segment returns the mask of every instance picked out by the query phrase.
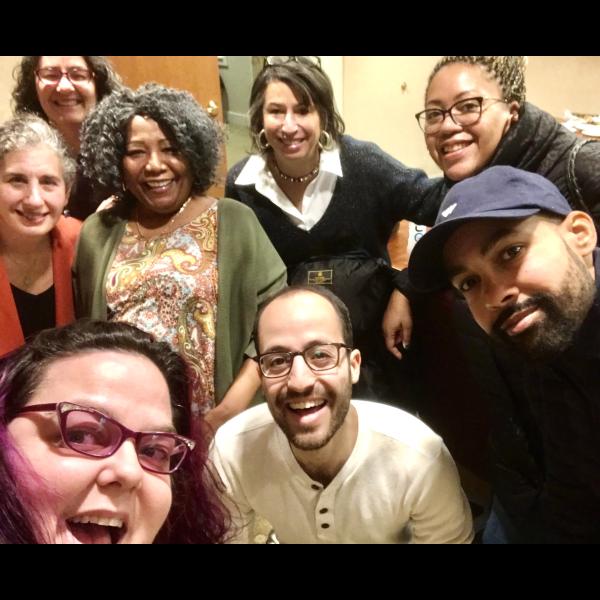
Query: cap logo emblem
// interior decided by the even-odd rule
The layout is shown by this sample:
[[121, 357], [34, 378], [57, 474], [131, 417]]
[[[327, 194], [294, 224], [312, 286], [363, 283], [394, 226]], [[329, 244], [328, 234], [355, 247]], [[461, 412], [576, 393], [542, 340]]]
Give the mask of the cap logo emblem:
[[446, 218], [450, 215], [452, 214], [452, 213], [455, 209], [457, 205], [457, 203], [455, 203], [449, 206], [441, 213], [444, 218]]

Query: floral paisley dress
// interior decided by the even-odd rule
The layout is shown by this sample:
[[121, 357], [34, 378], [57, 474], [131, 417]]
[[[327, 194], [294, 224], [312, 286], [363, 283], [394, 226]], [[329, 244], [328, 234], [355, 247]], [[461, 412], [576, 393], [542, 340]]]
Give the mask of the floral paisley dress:
[[144, 239], [134, 231], [128, 222], [107, 279], [107, 303], [110, 320], [124, 321], [152, 334], [159, 340], [168, 342], [187, 362], [192, 380], [193, 397], [192, 408], [194, 415], [204, 414], [215, 405], [215, 346], [218, 290], [217, 239], [217, 202], [190, 222], [170, 232], [149, 240]]

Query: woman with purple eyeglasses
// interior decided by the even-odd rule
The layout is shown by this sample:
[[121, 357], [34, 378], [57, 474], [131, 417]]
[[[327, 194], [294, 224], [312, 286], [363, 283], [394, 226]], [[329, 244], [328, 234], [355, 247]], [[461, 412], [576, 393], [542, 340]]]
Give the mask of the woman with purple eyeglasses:
[[128, 324], [85, 320], [57, 329], [46, 330], [0, 362], [0, 543], [83, 543], [87, 544], [168, 543], [222, 543], [228, 527], [228, 515], [216, 496], [217, 486], [207, 459], [207, 445], [202, 423], [192, 425], [185, 363], [166, 343], [155, 342], [151, 336]]

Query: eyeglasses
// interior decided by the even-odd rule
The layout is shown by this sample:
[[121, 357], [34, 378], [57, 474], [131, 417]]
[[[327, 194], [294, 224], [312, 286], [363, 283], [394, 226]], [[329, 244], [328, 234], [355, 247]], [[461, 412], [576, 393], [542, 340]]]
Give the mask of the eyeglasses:
[[255, 356], [254, 360], [258, 362], [262, 373], [265, 377], [270, 378], [281, 377], [289, 374], [291, 370], [294, 358], [301, 355], [306, 364], [312, 371], [317, 372], [329, 370], [338, 366], [340, 358], [340, 349], [344, 348], [351, 351], [353, 349], [342, 343], [328, 343], [326, 344], [316, 344], [309, 347], [302, 351], [294, 352], [270, 352]]
[[264, 60], [263, 68], [270, 66], [280, 65], [292, 62], [296, 62], [310, 66], [321, 67], [321, 61], [319, 56], [266, 56]]
[[459, 100], [447, 110], [436, 108], [426, 109], [416, 114], [415, 116], [423, 132], [427, 134], [432, 134], [437, 132], [441, 127], [447, 115], [449, 115], [453, 122], [462, 126], [470, 126], [475, 124], [480, 120], [483, 110], [483, 103], [488, 101], [493, 103], [498, 102], [506, 102], [506, 100], [494, 98], [474, 97]]
[[64, 71], [59, 68], [51, 67], [37, 69], [35, 72], [38, 78], [44, 83], [54, 85], [59, 83], [63, 76], [66, 76], [73, 85], [79, 85], [87, 83], [94, 77], [94, 73], [87, 69], [79, 67], [71, 67]]
[[127, 428], [115, 420], [94, 409], [66, 402], [27, 406], [18, 410], [17, 414], [32, 412], [46, 412], [56, 410], [62, 439], [67, 447], [79, 453], [92, 457], [103, 458], [113, 455], [126, 439], [134, 438], [137, 455], [140, 464], [145, 470], [162, 474], [171, 474], [181, 466], [189, 452], [196, 446], [194, 441], [173, 433], [163, 432], [136, 432]]

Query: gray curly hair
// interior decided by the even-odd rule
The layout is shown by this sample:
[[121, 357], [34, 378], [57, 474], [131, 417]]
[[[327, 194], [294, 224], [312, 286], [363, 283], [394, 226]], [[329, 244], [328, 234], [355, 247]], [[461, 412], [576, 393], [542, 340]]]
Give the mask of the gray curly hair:
[[41, 144], [47, 146], [57, 155], [63, 171], [63, 178], [66, 188], [70, 188], [75, 179], [77, 166], [68, 149], [60, 133], [40, 117], [29, 113], [22, 113], [0, 125], [0, 161], [8, 154]]
[[221, 157], [224, 136], [221, 126], [209, 116], [190, 93], [153, 83], [146, 83], [135, 91], [125, 88], [110, 95], [100, 102], [84, 121], [81, 136], [82, 140], [79, 160], [86, 176], [106, 187], [110, 193], [117, 197], [117, 204], [130, 203], [134, 200], [124, 191], [122, 163], [125, 155], [129, 125], [134, 116], [144, 116], [156, 121], [165, 134], [186, 160], [192, 176], [192, 194], [203, 194], [217, 179], [217, 171]]
[[463, 63], [480, 66], [500, 85], [505, 100], [509, 102], [516, 101], [521, 105], [525, 102], [526, 98], [525, 76], [526, 58], [523, 56], [444, 56], [435, 66], [429, 77], [427, 85], [426, 94], [433, 78], [441, 68], [447, 65], [455, 63]]

